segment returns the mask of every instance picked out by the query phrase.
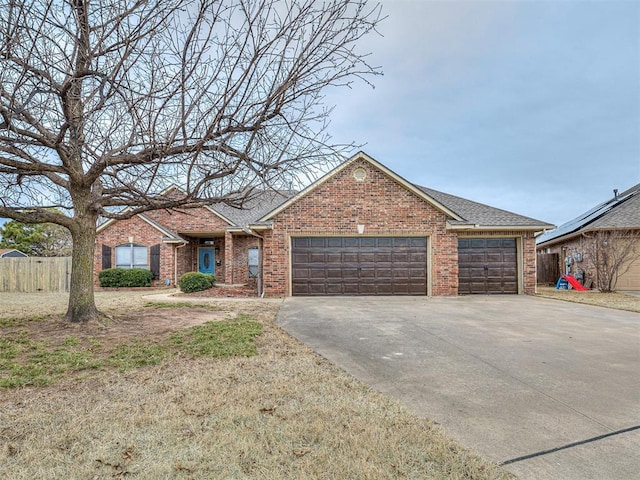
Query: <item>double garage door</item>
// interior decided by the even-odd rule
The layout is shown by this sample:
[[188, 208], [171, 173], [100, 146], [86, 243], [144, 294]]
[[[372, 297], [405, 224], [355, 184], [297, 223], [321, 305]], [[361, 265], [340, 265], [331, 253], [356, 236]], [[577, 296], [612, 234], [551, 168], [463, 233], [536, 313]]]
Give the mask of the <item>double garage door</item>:
[[[423, 237], [307, 237], [292, 239], [292, 296], [343, 295], [427, 295], [427, 239]], [[518, 293], [517, 243], [515, 238], [460, 238], [458, 242], [459, 280], [459, 294]]]
[[427, 295], [427, 239], [416, 237], [310, 237], [308, 238], [292, 238], [292, 292], [293, 296], [312, 295]]

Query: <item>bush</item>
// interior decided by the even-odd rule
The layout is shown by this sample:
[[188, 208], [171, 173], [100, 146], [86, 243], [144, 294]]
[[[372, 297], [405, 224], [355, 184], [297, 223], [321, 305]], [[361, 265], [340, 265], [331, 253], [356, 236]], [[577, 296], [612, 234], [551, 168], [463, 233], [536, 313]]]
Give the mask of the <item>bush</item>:
[[189, 272], [182, 275], [178, 281], [178, 285], [181, 291], [185, 293], [189, 293], [201, 291], [212, 288], [216, 279], [214, 275], [195, 272]]
[[152, 286], [153, 274], [149, 269], [135, 268], [130, 269], [120, 268], [114, 268], [101, 271], [98, 275], [101, 287], [147, 287]]

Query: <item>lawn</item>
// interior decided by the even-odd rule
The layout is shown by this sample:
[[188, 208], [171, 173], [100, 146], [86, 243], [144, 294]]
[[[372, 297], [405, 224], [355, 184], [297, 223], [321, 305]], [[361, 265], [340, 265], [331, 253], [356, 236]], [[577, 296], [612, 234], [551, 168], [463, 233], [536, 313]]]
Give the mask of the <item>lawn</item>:
[[553, 287], [538, 286], [537, 291], [537, 296], [567, 301], [623, 310], [635, 312], [640, 312], [640, 297], [622, 293], [601, 293], [595, 290], [587, 291], [565, 290], [557, 290]]
[[[257, 300], [193, 300], [202, 304], [147, 302], [137, 293], [100, 292], [96, 301], [113, 319], [106, 325], [73, 326], [61, 322], [58, 315], [64, 312], [65, 296], [0, 294], [0, 333], [2, 340], [0, 378], [9, 378], [7, 363], [25, 366], [21, 386], [0, 388], [0, 478], [21, 479], [44, 478], [100, 478], [343, 479], [450, 478], [487, 479], [512, 478], [510, 474], [453, 442], [436, 424], [413, 415], [395, 401], [385, 397], [340, 370], [274, 325], [279, 304]], [[40, 376], [28, 373], [31, 367], [42, 369]]]

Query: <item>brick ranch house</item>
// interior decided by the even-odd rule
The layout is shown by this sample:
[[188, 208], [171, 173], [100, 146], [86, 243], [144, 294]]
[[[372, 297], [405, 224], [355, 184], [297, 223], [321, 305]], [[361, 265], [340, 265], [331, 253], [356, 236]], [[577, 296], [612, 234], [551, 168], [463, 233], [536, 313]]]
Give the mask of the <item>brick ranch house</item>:
[[184, 272], [197, 271], [215, 274], [218, 282], [226, 284], [252, 284], [265, 296], [316, 295], [424, 295], [445, 296], [480, 293], [532, 294], [535, 290], [536, 272], [535, 233], [554, 227], [543, 222], [412, 184], [361, 151], [299, 193], [267, 192], [241, 209], [218, 205], [183, 211], [157, 211], [141, 214], [127, 220], [109, 220], [98, 227], [95, 271], [113, 267], [146, 267], [153, 271], [157, 284], [173, 285]]
[[626, 291], [640, 291], [640, 183], [620, 193], [615, 192], [613, 197], [551, 231], [545, 233], [537, 238], [537, 248], [539, 254], [557, 254], [558, 267], [560, 272], [572, 274], [583, 280], [597, 285], [597, 272], [593, 256], [595, 249], [593, 237], [598, 232], [634, 232], [636, 236], [635, 258], [630, 262], [628, 271], [618, 277], [615, 289]]

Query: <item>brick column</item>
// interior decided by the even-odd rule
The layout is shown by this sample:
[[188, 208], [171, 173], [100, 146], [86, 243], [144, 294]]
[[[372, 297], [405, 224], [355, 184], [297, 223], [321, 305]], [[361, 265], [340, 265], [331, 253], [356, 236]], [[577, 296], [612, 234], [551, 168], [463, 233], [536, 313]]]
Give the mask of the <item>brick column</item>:
[[230, 232], [226, 231], [225, 233], [224, 254], [225, 269], [224, 282], [226, 284], [233, 284], [233, 277], [234, 269], [233, 260], [234, 256], [233, 247], [233, 237]]

